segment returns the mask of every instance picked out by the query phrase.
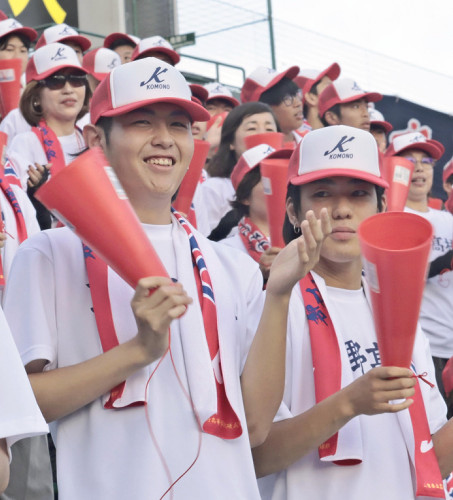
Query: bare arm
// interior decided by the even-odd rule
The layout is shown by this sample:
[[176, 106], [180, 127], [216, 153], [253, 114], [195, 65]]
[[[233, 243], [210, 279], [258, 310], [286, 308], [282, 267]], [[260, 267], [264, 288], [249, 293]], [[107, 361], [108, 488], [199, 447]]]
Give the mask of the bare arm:
[[453, 419], [450, 419], [447, 423], [432, 436], [435, 452], [438, 460], [441, 473], [444, 478], [448, 476], [453, 470]]
[[8, 452], [7, 449], [6, 439], [0, 439], [0, 494], [3, 493], [8, 485], [10, 469]]
[[[152, 277], [140, 280], [132, 302], [132, 306], [138, 329], [136, 337], [94, 358], [78, 364], [43, 372], [46, 360], [39, 360], [29, 363], [26, 367], [35, 396], [43, 414], [48, 422], [61, 418], [83, 407], [109, 391], [139, 369], [160, 358], [168, 349], [168, 332], [171, 321], [182, 314], [186, 306], [192, 301], [187, 295], [180, 284], [173, 284], [169, 278]], [[149, 295], [149, 289], [157, 288], [153, 294]]]
[[326, 209], [321, 214], [321, 219], [317, 220], [313, 212], [307, 212], [307, 219], [302, 224], [303, 235], [282, 249], [273, 262], [267, 287], [266, 298], [262, 316], [241, 377], [241, 383], [251, 446], [257, 446], [263, 442], [269, 431], [283, 395], [285, 371], [286, 337], [288, 308], [291, 292], [295, 284], [312, 269], [319, 259], [320, 248], [325, 236], [331, 232], [330, 222]]
[[[405, 368], [389, 367], [378, 367], [368, 372], [346, 387], [312, 407], [308, 411], [289, 419], [274, 423], [268, 437], [263, 445], [252, 450], [254, 459], [257, 476], [260, 477], [277, 472], [286, 468], [316, 448], [338, 431], [353, 418], [361, 414], [371, 415], [383, 413], [394, 413], [409, 407], [413, 401], [409, 399], [414, 393], [415, 382], [411, 371]], [[390, 400], [406, 399], [402, 403], [390, 404]], [[388, 377], [397, 377], [390, 381]]]

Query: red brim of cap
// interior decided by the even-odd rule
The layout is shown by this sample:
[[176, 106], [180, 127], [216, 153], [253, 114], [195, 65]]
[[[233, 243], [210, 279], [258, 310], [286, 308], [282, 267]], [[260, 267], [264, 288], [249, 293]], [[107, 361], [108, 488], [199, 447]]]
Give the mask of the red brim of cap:
[[238, 106], [240, 104], [238, 100], [233, 97], [225, 95], [216, 95], [207, 99], [205, 102], [208, 103], [212, 100], [213, 100], [217, 99], [226, 101], [232, 105], [234, 107]]
[[347, 177], [360, 179], [385, 188], [389, 187], [388, 183], [384, 179], [377, 176], [360, 170], [335, 168], [336, 169], [325, 169], [294, 176], [288, 180], [291, 185], [303, 185], [318, 180], [331, 177]]
[[[299, 66], [292, 66], [286, 70], [281, 73], [277, 74], [265, 87], [260, 86], [255, 89], [247, 100], [247, 102], [258, 101], [261, 95], [266, 91], [274, 86], [278, 83], [284, 78], [288, 78], [292, 80], [297, 76], [300, 70]], [[242, 99], [242, 92], [241, 97]]]
[[58, 43], [64, 43], [71, 42], [80, 46], [82, 51], [84, 52], [90, 48], [91, 46], [91, 41], [87, 38], [83, 36], [79, 35], [72, 35], [74, 36], [70, 36], [62, 38], [63, 39], [58, 40]]
[[440, 142], [430, 139], [429, 142], [421, 142], [410, 144], [396, 152], [393, 143], [391, 144], [385, 153], [385, 156], [392, 156], [401, 155], [403, 152], [411, 150], [420, 150], [424, 152], [437, 161], [444, 154], [445, 150], [444, 146]]
[[189, 84], [193, 97], [199, 98], [198, 99], [202, 102], [206, 102], [209, 96], [209, 94], [208, 90], [203, 87], [202, 85], [194, 84]]
[[451, 162], [449, 166], [445, 169], [443, 170], [443, 174], [442, 176], [443, 182], [446, 182], [448, 178], [452, 175], [453, 175], [453, 162]]
[[384, 129], [385, 133], [388, 133], [392, 131], [393, 129], [393, 127], [389, 122], [385, 121], [380, 121], [376, 120], [370, 122], [370, 126], [373, 126], [378, 127]]
[[156, 53], [162, 53], [168, 56], [172, 61], [175, 66], [180, 60], [179, 54], [175, 51], [168, 49], [164, 47], [154, 47], [139, 53], [136, 46], [132, 55], [132, 60], [136, 60], [137, 58], [152, 57]]
[[9, 32], [5, 35], [3, 36], [8, 36], [16, 34], [21, 34], [28, 38], [31, 42], [35, 41], [38, 35], [38, 33], [32, 28], [26, 27], [22, 27], [20, 28], [14, 29]]
[[376, 102], [382, 100], [383, 96], [383, 95], [379, 93], [374, 92], [372, 93], [365, 93], [354, 96], [351, 97], [344, 100], [338, 101], [339, 104], [343, 104], [351, 102], [362, 99], [365, 99], [366, 102]]
[[109, 72], [105, 73], [89, 72], [93, 77], [99, 81], [101, 81], [110, 74]]
[[170, 103], [178, 106], [187, 111], [193, 121], [207, 121], [210, 119], [210, 115], [207, 110], [194, 101], [190, 101], [183, 99], [169, 97], [165, 98], [151, 99], [132, 103], [103, 112], [97, 116], [91, 116], [94, 125], [101, 116], [112, 117], [124, 114], [137, 109], [159, 103]]
[[129, 43], [131, 43], [135, 46], [137, 45], [135, 41], [131, 37], [124, 33], [116, 32], [107, 36], [104, 40], [103, 46], [106, 48], [110, 48], [110, 47], [115, 41], [120, 40], [124, 40]]
[[42, 80], [63, 69], [72, 68], [73, 68], [82, 72], [86, 74], [88, 73], [87, 70], [80, 66], [79, 66], [68, 64], [64, 65], [60, 66], [54, 67], [38, 75], [34, 74], [30, 77], [27, 76], [27, 70], [26, 73], [26, 81], [27, 85], [30, 81], [38, 81]]

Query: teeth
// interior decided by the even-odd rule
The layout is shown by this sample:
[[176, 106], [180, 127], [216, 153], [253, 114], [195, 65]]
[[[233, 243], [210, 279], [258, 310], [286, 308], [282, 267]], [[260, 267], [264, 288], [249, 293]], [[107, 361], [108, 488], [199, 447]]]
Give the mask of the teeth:
[[147, 161], [149, 162], [149, 163], [157, 165], [166, 166], [171, 166], [172, 164], [172, 160], [169, 158], [153, 158]]

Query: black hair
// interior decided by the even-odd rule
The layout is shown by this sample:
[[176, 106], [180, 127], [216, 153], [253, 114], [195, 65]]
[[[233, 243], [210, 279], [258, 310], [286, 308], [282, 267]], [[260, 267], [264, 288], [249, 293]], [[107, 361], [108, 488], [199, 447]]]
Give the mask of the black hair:
[[107, 146], [108, 145], [110, 144], [110, 134], [112, 129], [113, 123], [113, 119], [114, 118], [110, 117], [101, 116], [98, 120], [95, 125], [99, 127], [103, 130], [105, 137]]
[[452, 174], [446, 179], [446, 183], [451, 184], [453, 184], [453, 174]]
[[325, 117], [327, 112], [329, 112], [329, 111], [337, 115], [341, 121], [341, 107], [340, 103], [337, 103], [326, 111], [322, 117], [320, 115], [320, 119], [324, 126], [327, 127], [331, 125], [326, 121]]
[[[291, 199], [293, 203], [295, 214], [299, 217], [300, 213], [301, 197], [301, 186], [289, 184], [288, 186], [286, 200]], [[300, 235], [300, 233], [296, 233], [292, 224], [289, 220], [288, 214], [286, 212], [282, 230], [283, 238], [286, 244], [295, 239]], [[382, 200], [385, 190], [382, 186], [375, 185], [376, 192], [377, 198], [377, 206], [378, 212], [383, 212], [383, 202]]]
[[276, 106], [280, 105], [283, 101], [285, 97], [290, 96], [295, 96], [300, 90], [297, 84], [292, 80], [286, 77], [285, 77], [276, 84], [261, 94], [259, 101], [263, 102], [271, 106]]
[[220, 143], [217, 151], [208, 164], [207, 171], [211, 177], [229, 178], [234, 167], [237, 162], [236, 152], [230, 148], [234, 141], [236, 132], [244, 120], [246, 118], [254, 114], [269, 113], [272, 115], [279, 131], [278, 122], [271, 108], [266, 104], [262, 102], [250, 102], [239, 105], [229, 112], [222, 126], [221, 137]]
[[113, 51], [117, 48], [121, 46], [128, 46], [132, 48], [133, 50], [136, 46], [137, 45], [130, 40], [126, 38], [119, 38], [112, 42], [108, 48]]
[[212, 231], [208, 238], [214, 241], [219, 241], [227, 237], [233, 228], [237, 226], [242, 217], [249, 215], [249, 205], [243, 203], [250, 198], [253, 188], [260, 182], [261, 178], [260, 167], [255, 167], [246, 174], [244, 176], [237, 188], [235, 198], [230, 204], [233, 208], [220, 221], [216, 228], [212, 230]]
[[19, 38], [23, 44], [27, 49], [27, 50], [30, 49], [31, 43], [30, 39], [25, 35], [21, 33], [14, 33], [14, 32], [6, 35], [0, 38], [0, 51], [1, 51], [5, 50], [8, 44], [10, 38], [15, 36]]
[[[318, 84], [321, 83], [321, 80], [312, 85], [308, 91], [307, 93], [310, 93], [317, 96], [319, 95], [318, 88]], [[304, 116], [307, 116], [308, 114], [309, 109], [307, 104], [304, 99], [303, 104], [303, 112]]]

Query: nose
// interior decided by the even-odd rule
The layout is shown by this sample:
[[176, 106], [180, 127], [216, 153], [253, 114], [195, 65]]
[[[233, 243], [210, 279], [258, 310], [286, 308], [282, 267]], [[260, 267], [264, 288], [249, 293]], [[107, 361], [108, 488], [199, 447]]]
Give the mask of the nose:
[[342, 197], [337, 199], [332, 207], [332, 213], [331, 215], [334, 220], [350, 219], [352, 216], [352, 210], [351, 205], [347, 197]]
[[153, 128], [152, 133], [151, 144], [154, 146], [158, 146], [166, 149], [174, 145], [175, 141], [173, 136], [170, 131], [166, 122], [158, 120], [156, 124]]

